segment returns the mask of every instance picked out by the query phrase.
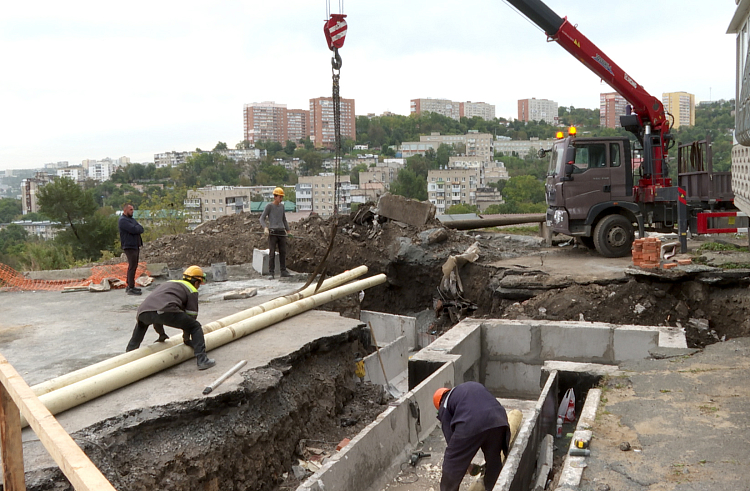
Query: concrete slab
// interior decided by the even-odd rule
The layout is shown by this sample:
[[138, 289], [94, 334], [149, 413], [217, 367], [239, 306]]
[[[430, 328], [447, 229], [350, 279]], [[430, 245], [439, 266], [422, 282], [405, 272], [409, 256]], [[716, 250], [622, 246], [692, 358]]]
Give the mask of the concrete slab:
[[[17, 292], [0, 293], [4, 314], [0, 320], [0, 351], [31, 386], [123, 352], [132, 332], [136, 308], [151, 289], [144, 289], [144, 296], [128, 296], [121, 290], [103, 293]], [[210, 398], [234, 389], [242, 380], [241, 372], [267, 364], [272, 360], [296, 351], [315, 339], [348, 331], [361, 323], [357, 320], [341, 317], [336, 313], [320, 311], [308, 311], [209, 352], [209, 356], [218, 360], [215, 368], [199, 372], [193, 359], [57, 415], [59, 422], [70, 433], [128, 411], [143, 409], [146, 413], [152, 407], [204, 397], [202, 390], [240, 361], [246, 359], [247, 365], [211, 393]], [[248, 308], [298, 289], [303, 283], [255, 279], [246, 281], [230, 281], [208, 284], [201, 288], [199, 320], [206, 323]], [[26, 471], [53, 464], [30, 428], [23, 432]], [[249, 286], [257, 287], [260, 295], [247, 299], [227, 301], [221, 300], [226, 291]], [[153, 342], [158, 336], [150, 330], [144, 342]], [[179, 334], [179, 330], [165, 326], [169, 335]]]

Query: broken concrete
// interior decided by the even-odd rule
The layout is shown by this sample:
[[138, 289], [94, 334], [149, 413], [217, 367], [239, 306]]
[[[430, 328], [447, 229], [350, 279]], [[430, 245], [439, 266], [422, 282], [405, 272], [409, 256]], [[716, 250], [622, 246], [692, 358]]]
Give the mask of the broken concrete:
[[419, 201], [413, 200], [397, 195], [386, 193], [379, 198], [377, 207], [379, 215], [417, 227], [421, 227], [431, 220], [435, 219], [436, 207], [428, 201]]

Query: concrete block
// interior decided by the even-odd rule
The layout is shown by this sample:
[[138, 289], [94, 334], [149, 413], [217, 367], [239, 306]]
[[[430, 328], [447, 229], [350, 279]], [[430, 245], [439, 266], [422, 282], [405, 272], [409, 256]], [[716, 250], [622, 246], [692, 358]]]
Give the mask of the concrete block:
[[504, 322], [488, 321], [483, 324], [483, 328], [485, 337], [485, 345], [487, 349], [489, 358], [500, 356], [515, 357], [528, 356], [532, 351], [532, 338], [531, 325], [518, 322]]
[[[365, 380], [377, 384], [384, 385], [406, 370], [408, 366], [408, 348], [405, 336], [401, 336], [395, 341], [380, 347], [380, 357], [384, 366], [381, 367], [380, 360], [377, 352], [371, 354], [364, 358], [366, 374]], [[387, 379], [384, 379], [383, 372], [384, 367]]]
[[424, 202], [413, 200], [400, 196], [387, 193], [380, 197], [378, 204], [378, 213], [382, 216], [395, 220], [403, 222], [416, 227], [422, 226], [429, 220], [435, 218], [436, 206], [428, 202]]
[[554, 359], [584, 361], [590, 361], [610, 363], [614, 362], [613, 346], [611, 345], [613, 325], [601, 323], [573, 322], [543, 322], [537, 321], [541, 334], [541, 360], [547, 360]]
[[365, 323], [371, 324], [377, 340], [381, 343], [386, 343], [391, 342], [402, 336], [406, 336], [407, 344], [410, 349], [417, 349], [416, 340], [416, 317], [389, 314], [385, 313], [363, 310], [360, 313], [360, 320]]
[[626, 360], [649, 358], [649, 350], [656, 348], [659, 344], [659, 329], [646, 326], [637, 326], [631, 325], [617, 327], [614, 332], [614, 362], [619, 363]]
[[[253, 269], [263, 275], [268, 275], [270, 270], [269, 267], [270, 264], [269, 259], [269, 249], [262, 250], [254, 249], [253, 254]], [[274, 270], [276, 274], [279, 274], [281, 270], [279, 262], [279, 257], [277, 252], [275, 258], [275, 268]]]
[[460, 356], [455, 363], [456, 367], [456, 384], [468, 381], [463, 379], [463, 375], [479, 364], [481, 360], [482, 339], [481, 334], [483, 321], [475, 319], [466, 319], [455, 326], [426, 348], [425, 349], [429, 351], [441, 350], [454, 355]]
[[222, 282], [227, 280], [227, 265], [225, 261], [220, 263], [212, 263], [211, 267], [212, 277], [212, 281], [217, 282]]
[[541, 365], [534, 365], [518, 362], [498, 362], [488, 361], [486, 367], [484, 384], [489, 390], [495, 394], [511, 394], [515, 396], [538, 396], [540, 389], [539, 384], [541, 373]]

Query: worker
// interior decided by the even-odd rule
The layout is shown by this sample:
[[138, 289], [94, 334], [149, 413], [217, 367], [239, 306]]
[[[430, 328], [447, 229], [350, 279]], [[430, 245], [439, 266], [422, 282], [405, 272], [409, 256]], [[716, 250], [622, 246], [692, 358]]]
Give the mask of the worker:
[[126, 294], [131, 295], [142, 295], [142, 290], [135, 286], [135, 274], [137, 269], [139, 258], [139, 249], [144, 245], [141, 236], [144, 232], [144, 228], [133, 218], [134, 208], [131, 203], [126, 203], [123, 207], [123, 211], [118, 221], [118, 225], [120, 237], [121, 247], [128, 260], [128, 268], [126, 278]]
[[206, 275], [199, 266], [190, 266], [183, 273], [182, 280], [171, 280], [158, 286], [141, 304], [137, 311], [137, 322], [131, 338], [126, 348], [126, 352], [137, 349], [145, 336], [149, 325], [153, 324], [158, 333], [158, 327], [165, 325], [183, 330], [183, 340], [185, 344], [193, 348], [199, 370], [204, 370], [215, 366], [215, 360], [208, 358], [201, 324], [196, 319], [198, 312], [198, 289], [206, 280]]
[[484, 489], [489, 490], [493, 489], [502, 468], [501, 451], [507, 456], [510, 442], [510, 429], [505, 409], [497, 400], [482, 384], [475, 382], [465, 382], [452, 389], [442, 388], [434, 393], [433, 399], [447, 444], [443, 459], [440, 491], [458, 491], [462, 480], [478, 450], [482, 449], [486, 463], [484, 479]]
[[269, 251], [269, 276], [273, 279], [275, 268], [275, 257], [277, 245], [279, 253], [280, 277], [290, 277], [291, 275], [286, 268], [287, 233], [289, 230], [289, 226], [286, 219], [284, 205], [281, 203], [284, 196], [284, 190], [280, 187], [276, 187], [273, 192], [273, 202], [268, 204], [265, 208], [260, 217], [260, 223], [264, 230], [264, 234], [268, 237]]

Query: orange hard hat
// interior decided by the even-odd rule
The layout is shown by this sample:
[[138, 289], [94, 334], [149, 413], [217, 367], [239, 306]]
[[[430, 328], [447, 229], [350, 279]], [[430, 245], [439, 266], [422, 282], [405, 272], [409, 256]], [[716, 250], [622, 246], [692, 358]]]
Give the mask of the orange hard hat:
[[446, 388], [441, 388], [437, 390], [436, 391], [433, 396], [433, 402], [436, 409], [439, 409], [440, 402], [443, 396], [447, 391], [448, 393], [450, 389]]

